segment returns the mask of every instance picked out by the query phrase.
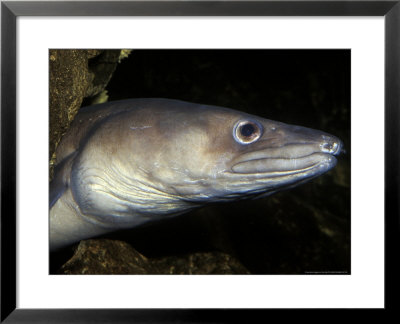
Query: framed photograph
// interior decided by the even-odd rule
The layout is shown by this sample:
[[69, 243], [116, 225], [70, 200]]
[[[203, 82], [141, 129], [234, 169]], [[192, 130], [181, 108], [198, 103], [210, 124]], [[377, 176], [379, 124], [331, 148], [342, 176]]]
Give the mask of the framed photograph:
[[399, 58], [399, 1], [126, 1], [122, 2], [6, 1], [1, 4], [1, 94], [2, 181], [1, 218], [1, 320], [10, 323], [25, 321], [70, 322], [202, 322], [246, 321], [271, 309], [392, 309], [394, 301], [389, 297], [396, 287], [391, 263], [398, 240], [398, 196]]

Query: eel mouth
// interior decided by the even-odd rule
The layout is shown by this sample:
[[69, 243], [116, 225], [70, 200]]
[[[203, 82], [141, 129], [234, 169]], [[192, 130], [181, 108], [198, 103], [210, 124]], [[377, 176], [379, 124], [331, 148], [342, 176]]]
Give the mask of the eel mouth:
[[242, 174], [264, 174], [264, 176], [282, 176], [301, 173], [305, 173], [310, 175], [316, 175], [321, 174], [329, 170], [335, 166], [337, 162], [335, 155], [340, 154], [343, 146], [340, 140], [337, 139], [318, 143], [306, 143], [288, 144], [278, 148], [267, 148], [243, 154], [233, 161], [232, 172]]

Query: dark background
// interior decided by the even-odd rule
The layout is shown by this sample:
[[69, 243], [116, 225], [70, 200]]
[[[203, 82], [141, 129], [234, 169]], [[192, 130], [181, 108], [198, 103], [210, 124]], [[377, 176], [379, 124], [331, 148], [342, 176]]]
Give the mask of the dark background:
[[346, 153], [339, 156], [338, 165], [328, 173], [302, 186], [262, 199], [210, 206], [169, 220], [106, 236], [125, 240], [146, 257], [177, 256], [195, 252], [218, 251], [226, 252], [235, 257], [253, 274], [261, 274], [350, 273], [350, 64], [351, 50], [135, 50], [119, 64], [107, 88], [110, 101], [128, 98], [170, 98], [205, 104], [218, 105], [240, 110], [266, 118], [322, 130], [337, 136], [344, 141]]

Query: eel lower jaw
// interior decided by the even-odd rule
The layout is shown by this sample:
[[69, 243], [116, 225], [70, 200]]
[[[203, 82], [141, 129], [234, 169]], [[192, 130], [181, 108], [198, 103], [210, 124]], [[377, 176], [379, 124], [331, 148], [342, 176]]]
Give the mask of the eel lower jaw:
[[258, 175], [261, 177], [269, 178], [294, 175], [299, 174], [304, 174], [304, 177], [316, 176], [326, 172], [335, 166], [337, 162], [336, 158], [331, 154], [318, 152], [306, 156], [295, 158], [264, 158], [239, 162], [232, 166], [232, 172], [238, 174], [251, 174]]

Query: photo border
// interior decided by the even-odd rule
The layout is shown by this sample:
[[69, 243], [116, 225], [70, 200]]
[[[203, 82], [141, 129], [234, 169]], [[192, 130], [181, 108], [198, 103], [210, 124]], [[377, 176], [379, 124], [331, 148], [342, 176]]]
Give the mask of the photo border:
[[235, 322], [250, 323], [254, 317], [264, 316], [267, 310], [243, 309], [230, 310], [222, 309], [207, 310], [183, 309], [16, 309], [16, 276], [16, 41], [16, 20], [18, 16], [383, 16], [385, 20], [385, 310], [393, 310], [397, 307], [394, 296], [398, 294], [398, 274], [392, 260], [398, 255], [399, 239], [399, 184], [400, 70], [400, 0], [392, 1], [284, 1], [269, 0], [249, 1], [166, 1], [7, 1], [1, 2], [1, 235], [1, 257], [0, 262], [1, 284], [1, 322], [14, 323], [28, 322], [67, 323], [78, 323], [99, 322], [103, 323], [154, 322]]

